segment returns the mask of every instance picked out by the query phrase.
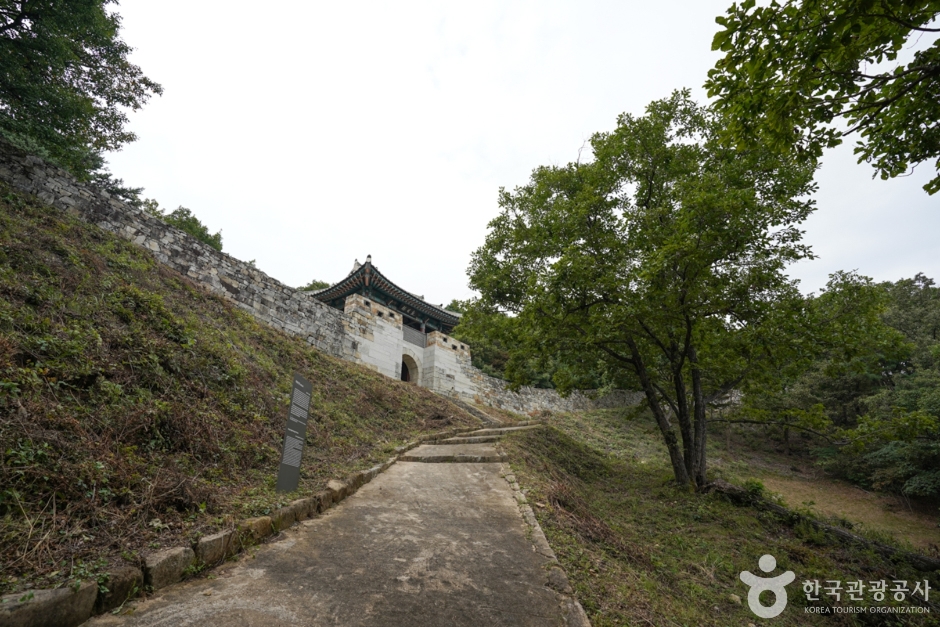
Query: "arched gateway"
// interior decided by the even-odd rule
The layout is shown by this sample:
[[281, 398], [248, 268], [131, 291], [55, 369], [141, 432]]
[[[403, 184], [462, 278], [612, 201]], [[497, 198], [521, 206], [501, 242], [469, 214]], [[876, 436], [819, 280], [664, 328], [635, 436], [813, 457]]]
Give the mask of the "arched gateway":
[[406, 354], [402, 354], [401, 373], [401, 380], [418, 384], [419, 382], [419, 367], [414, 358]]
[[427, 302], [424, 297], [404, 290], [383, 275], [368, 256], [364, 264], [355, 261], [352, 271], [342, 280], [326, 288], [309, 294], [314, 298], [345, 313], [344, 332], [348, 338], [346, 349], [355, 360], [384, 375], [444, 393], [469, 395], [474, 388], [467, 373], [472, 372], [469, 347], [452, 336], [452, 332], [459, 322], [462, 314]]

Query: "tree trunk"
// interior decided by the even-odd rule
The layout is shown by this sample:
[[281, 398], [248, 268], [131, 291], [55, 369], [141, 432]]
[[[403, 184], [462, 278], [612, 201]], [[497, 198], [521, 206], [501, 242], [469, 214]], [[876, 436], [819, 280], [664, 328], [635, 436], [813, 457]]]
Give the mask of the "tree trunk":
[[692, 478], [697, 488], [703, 488], [707, 484], [706, 471], [706, 449], [707, 433], [706, 406], [703, 389], [701, 373], [697, 363], [697, 353], [694, 347], [689, 346], [689, 358], [692, 378], [694, 422], [693, 426], [694, 440], [692, 449], [694, 453]]
[[678, 413], [677, 418], [682, 438], [683, 456], [686, 470], [690, 478], [694, 478], [696, 474], [695, 462], [696, 458], [694, 428], [690, 414], [686, 388], [680, 365], [673, 373], [674, 385], [676, 393], [676, 408]]
[[691, 480], [686, 468], [685, 463], [674, 428], [663, 411], [659, 398], [648, 375], [646, 368], [635, 342], [631, 339], [627, 341], [631, 351], [634, 369], [639, 379], [650, 407], [667, 447], [677, 483], [682, 486], [690, 485]]

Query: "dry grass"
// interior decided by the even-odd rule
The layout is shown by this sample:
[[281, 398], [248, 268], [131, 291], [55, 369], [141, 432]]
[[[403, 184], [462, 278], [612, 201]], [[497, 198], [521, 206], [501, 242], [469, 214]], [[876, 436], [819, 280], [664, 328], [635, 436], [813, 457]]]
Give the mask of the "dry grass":
[[770, 491], [780, 495], [787, 506], [798, 508], [805, 507], [821, 518], [841, 518], [860, 525], [864, 528], [890, 534], [926, 554], [938, 554], [940, 543], [940, 528], [937, 523], [937, 517], [915, 511], [903, 500], [896, 496], [867, 492], [856, 486], [837, 480], [824, 478], [808, 479], [784, 477], [767, 473], [755, 473], [755, 478], [759, 479]]
[[858, 531], [866, 532], [928, 555], [940, 556], [940, 511], [937, 503], [931, 500], [914, 500], [891, 494], [866, 491], [850, 483], [830, 476], [816, 465], [808, 450], [812, 442], [796, 438], [791, 456], [783, 454], [777, 442], [751, 427], [739, 428], [732, 436], [730, 450], [724, 432], [712, 434], [710, 469], [737, 484], [750, 479], [758, 480], [771, 492], [780, 496], [786, 506], [807, 511], [820, 518], [833, 520], [840, 524], [848, 523]]

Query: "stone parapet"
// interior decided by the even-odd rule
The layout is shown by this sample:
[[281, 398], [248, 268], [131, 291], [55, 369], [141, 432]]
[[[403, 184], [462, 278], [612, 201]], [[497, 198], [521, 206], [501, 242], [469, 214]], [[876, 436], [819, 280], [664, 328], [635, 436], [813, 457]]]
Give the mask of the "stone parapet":
[[471, 388], [475, 391], [471, 402], [525, 414], [541, 411], [553, 411], [564, 412], [637, 406], [644, 398], [644, 393], [619, 390], [614, 390], [601, 394], [590, 391], [575, 391], [563, 398], [556, 390], [524, 386], [512, 391], [507, 382], [487, 375], [472, 366], [463, 365], [462, 369], [464, 376], [471, 380]]

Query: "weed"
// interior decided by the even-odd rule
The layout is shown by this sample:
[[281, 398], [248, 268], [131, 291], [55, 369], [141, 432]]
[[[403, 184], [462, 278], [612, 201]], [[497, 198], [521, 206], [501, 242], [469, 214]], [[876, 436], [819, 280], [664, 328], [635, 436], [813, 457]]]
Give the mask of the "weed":
[[81, 560], [73, 565], [69, 577], [72, 582], [70, 586], [73, 590], [77, 591], [81, 586], [84, 581], [94, 581], [97, 583], [99, 592], [103, 594], [108, 592], [106, 584], [109, 580], [109, 575], [102, 570], [108, 565], [107, 559], [99, 558], [91, 562], [87, 563]]
[[183, 577], [191, 577], [196, 575], [203, 571], [207, 568], [207, 564], [194, 562], [187, 567], [183, 572]]
[[112, 610], [111, 609], [111, 614], [116, 615], [124, 611], [124, 607], [128, 601], [136, 597], [140, 591], [140, 587], [135, 585], [128, 593], [126, 597], [118, 607]]
[[754, 479], [747, 479], [742, 483], [742, 487], [751, 495], [756, 498], [763, 498], [767, 492], [766, 488], [760, 480]]

